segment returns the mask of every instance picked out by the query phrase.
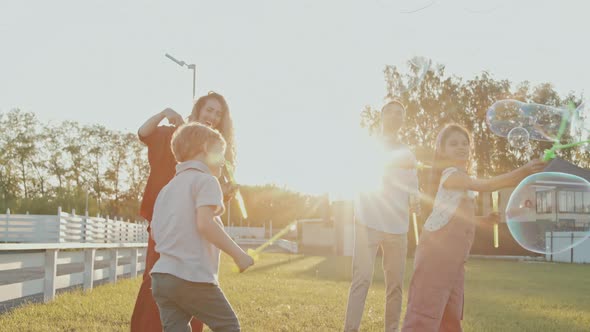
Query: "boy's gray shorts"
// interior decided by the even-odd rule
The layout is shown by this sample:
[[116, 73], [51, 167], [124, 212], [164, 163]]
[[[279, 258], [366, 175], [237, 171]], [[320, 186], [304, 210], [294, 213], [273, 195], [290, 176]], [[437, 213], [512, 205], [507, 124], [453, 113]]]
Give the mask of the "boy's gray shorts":
[[152, 283], [152, 294], [158, 306], [164, 332], [181, 332], [191, 331], [190, 321], [193, 316], [202, 322], [215, 332], [233, 332], [240, 331], [240, 326], [237, 318], [231, 306], [220, 288], [216, 284], [191, 282], [166, 273], [151, 273]]

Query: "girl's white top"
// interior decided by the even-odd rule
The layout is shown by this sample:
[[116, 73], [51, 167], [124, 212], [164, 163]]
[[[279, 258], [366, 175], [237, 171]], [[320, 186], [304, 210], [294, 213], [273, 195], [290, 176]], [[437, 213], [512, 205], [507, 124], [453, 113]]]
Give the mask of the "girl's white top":
[[453, 173], [461, 171], [455, 167], [450, 167], [445, 169], [442, 173], [437, 194], [436, 195], [432, 212], [424, 224], [424, 229], [430, 231], [435, 231], [440, 229], [447, 224], [453, 216], [461, 200], [466, 195], [470, 198], [474, 198], [475, 196], [474, 192], [470, 191], [454, 190], [447, 189], [442, 185]]

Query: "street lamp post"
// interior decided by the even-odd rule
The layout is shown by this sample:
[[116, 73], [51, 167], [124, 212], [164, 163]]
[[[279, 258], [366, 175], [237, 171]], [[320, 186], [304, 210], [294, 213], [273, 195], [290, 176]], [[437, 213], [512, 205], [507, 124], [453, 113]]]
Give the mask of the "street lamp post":
[[193, 73], [193, 88], [192, 92], [193, 100], [195, 99], [196, 93], [195, 88], [196, 90], [196, 65], [194, 64], [189, 64], [191, 65], [187, 65], [188, 69], [192, 69]]
[[185, 61], [179, 60], [175, 58], [171, 55], [167, 53], [166, 52], [165, 56], [177, 64], [182, 67], [186, 66], [188, 69], [193, 71], [193, 85], [192, 94], [193, 100], [195, 99], [196, 91], [196, 65], [194, 64], [187, 64]]

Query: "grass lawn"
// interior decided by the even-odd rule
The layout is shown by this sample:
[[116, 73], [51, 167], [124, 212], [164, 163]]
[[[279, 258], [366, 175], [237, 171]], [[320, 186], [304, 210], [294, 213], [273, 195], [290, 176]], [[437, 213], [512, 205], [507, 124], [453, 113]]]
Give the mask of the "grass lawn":
[[[472, 260], [467, 265], [466, 299], [464, 331], [568, 331], [590, 331], [590, 265], [580, 265]], [[280, 254], [266, 254], [254, 269], [241, 275], [232, 272], [229, 259], [224, 256], [221, 271], [222, 287], [239, 316], [244, 331], [338, 331], [342, 329], [350, 276], [350, 259], [338, 257], [291, 256]], [[47, 304], [29, 304], [0, 316], [0, 331], [128, 331], [130, 317], [141, 278], [122, 280], [115, 284], [100, 286], [88, 294], [78, 291], [60, 295], [54, 302]], [[374, 283], [369, 293], [362, 324], [362, 331], [382, 331], [384, 308], [384, 289], [382, 272], [378, 263], [375, 272]], [[411, 260], [406, 269], [406, 291], [411, 271]]]

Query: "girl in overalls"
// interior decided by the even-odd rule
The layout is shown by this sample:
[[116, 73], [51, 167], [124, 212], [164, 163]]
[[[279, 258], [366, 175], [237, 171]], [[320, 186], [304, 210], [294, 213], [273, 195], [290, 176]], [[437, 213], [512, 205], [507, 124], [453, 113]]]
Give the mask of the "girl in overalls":
[[473, 179], [466, 173], [469, 166], [471, 145], [469, 132], [461, 126], [452, 124], [445, 127], [439, 134], [436, 142], [434, 160], [428, 193], [429, 199], [433, 199], [432, 212], [425, 223], [415, 255], [414, 270], [410, 286], [408, 304], [402, 331], [411, 332], [462, 331], [461, 322], [463, 316], [464, 266], [469, 254], [474, 238], [476, 221], [498, 222], [499, 218], [497, 214], [492, 214], [486, 217], [475, 217], [473, 192], [490, 192], [506, 187], [515, 186], [528, 175], [541, 171], [546, 165], [539, 160], [533, 160], [524, 166], [513, 171], [490, 179]]

